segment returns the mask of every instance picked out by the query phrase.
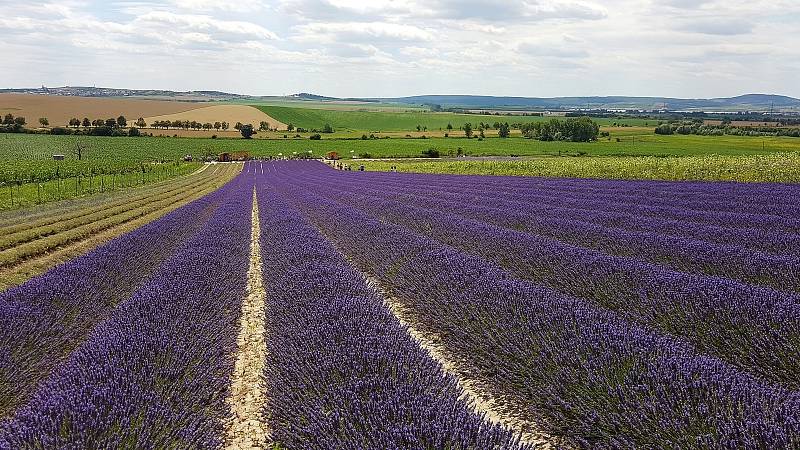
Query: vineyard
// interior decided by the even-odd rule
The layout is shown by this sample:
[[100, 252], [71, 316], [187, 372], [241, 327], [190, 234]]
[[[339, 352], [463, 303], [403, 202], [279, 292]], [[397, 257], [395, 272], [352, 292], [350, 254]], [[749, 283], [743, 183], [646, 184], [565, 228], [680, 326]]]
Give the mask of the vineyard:
[[195, 179], [122, 200], [71, 209], [0, 217], [3, 265], [38, 255], [34, 243], [53, 235], [53, 245], [85, 238], [79, 232], [118, 214], [181, 197], [182, 206], [0, 294], [0, 448], [426, 448], [449, 449], [620, 448], [800, 448], [800, 214], [798, 185], [528, 178], [335, 171], [316, 161], [252, 162], [213, 181]]

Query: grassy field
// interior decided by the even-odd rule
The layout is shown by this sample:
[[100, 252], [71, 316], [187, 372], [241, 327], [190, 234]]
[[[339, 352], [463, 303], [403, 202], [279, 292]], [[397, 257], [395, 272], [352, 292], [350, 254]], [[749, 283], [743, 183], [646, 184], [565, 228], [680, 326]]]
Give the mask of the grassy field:
[[297, 108], [348, 111], [398, 112], [415, 112], [428, 111], [429, 108], [421, 106], [408, 104], [368, 102], [328, 101], [306, 100], [292, 100], [274, 98], [270, 99], [247, 99], [226, 101], [225, 103], [236, 104], [242, 104], [256, 106], [273, 106]]
[[234, 177], [241, 169], [241, 164], [220, 164], [207, 166], [202, 170], [187, 176], [124, 191], [100, 194], [87, 198], [56, 202], [33, 209], [0, 212], [0, 287], [0, 291], [24, 281], [47, 270], [57, 264], [86, 252], [100, 244], [157, 218], [216, 189]]
[[360, 161], [368, 171], [389, 171], [393, 165], [401, 172], [515, 176], [614, 179], [723, 181], [800, 183], [800, 153], [777, 153], [768, 155], [738, 156], [721, 156], [717, 155], [670, 157], [548, 157], [519, 160], [441, 160], [429, 161], [411, 160], [389, 161]]
[[[343, 156], [367, 152], [376, 157], [418, 157], [424, 149], [435, 148], [445, 155], [460, 148], [470, 156], [534, 156], [584, 153], [591, 156], [683, 156], [713, 154], [730, 155], [760, 154], [783, 151], [800, 151], [800, 139], [785, 137], [746, 137], [730, 136], [716, 137], [687, 135], [659, 136], [650, 134], [620, 136], [620, 143], [613, 139], [589, 143], [543, 142], [516, 137], [506, 139], [488, 138], [482, 140], [460, 137], [417, 139], [398, 138], [386, 139], [337, 139], [326, 136], [317, 141], [301, 138], [258, 140], [190, 138], [175, 138], [81, 137], [81, 141], [86, 147], [84, 160], [79, 162], [68, 154], [67, 160], [60, 162], [62, 173], [70, 167], [136, 167], [143, 161], [175, 161], [188, 154], [198, 157], [229, 151], [247, 151], [256, 157], [283, 156], [310, 151], [318, 157], [328, 151], [336, 151]], [[27, 172], [55, 171], [59, 163], [52, 161], [52, 153], [66, 153], [75, 145], [75, 136], [0, 134], [0, 160], [3, 170], [23, 174]]]
[[[325, 124], [329, 124], [335, 129], [370, 132], [385, 131], [407, 131], [416, 130], [417, 125], [427, 127], [428, 131], [446, 130], [448, 123], [457, 129], [465, 123], [470, 123], [476, 127], [481, 122], [491, 124], [495, 122], [526, 123], [551, 119], [550, 117], [528, 116], [500, 116], [473, 114], [437, 113], [425, 111], [413, 112], [387, 112], [377, 113], [369, 111], [354, 111], [254, 105], [270, 116], [282, 122], [309, 129], [321, 129]], [[609, 126], [615, 123], [636, 126], [643, 126], [652, 122], [654, 127], [656, 122], [642, 119], [595, 119], [600, 125]]]

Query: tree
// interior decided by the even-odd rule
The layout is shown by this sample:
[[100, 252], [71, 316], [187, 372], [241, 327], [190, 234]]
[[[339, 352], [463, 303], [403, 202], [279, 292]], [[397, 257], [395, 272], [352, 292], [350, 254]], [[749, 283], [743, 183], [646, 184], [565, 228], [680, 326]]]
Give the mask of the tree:
[[243, 124], [241, 122], [237, 122], [234, 126], [234, 129], [241, 131]]
[[131, 127], [128, 131], [128, 135], [132, 137], [136, 137], [140, 136], [140, 134], [139, 129], [135, 127]]
[[541, 141], [560, 141], [587, 142], [596, 140], [599, 134], [599, 125], [588, 117], [582, 117], [580, 118], [567, 118], [566, 120], [552, 119], [546, 122], [540, 122], [524, 124], [520, 128], [526, 138], [537, 139]]
[[49, 122], [47, 118], [43, 117], [42, 117], [40, 118], [39, 119], [39, 123], [42, 125], [40, 126], [47, 127], [49, 124]]
[[68, 123], [68, 125], [76, 128], [81, 125], [81, 123], [80, 119], [76, 118], [71, 118]]
[[20, 126], [24, 126], [26, 124], [26, 120], [25, 118], [21, 116], [18, 116], [12, 120], [15, 122], [13, 123]]
[[221, 126], [223, 130], [227, 130], [229, 128], [229, 124], [230, 123], [222, 121]]
[[219, 130], [222, 126], [221, 122], [217, 121], [218, 122], [214, 122], [213, 127], [214, 129]]
[[116, 121], [118, 126], [121, 127], [126, 127], [127, 125], [127, 121], [125, 117], [121, 115], [121, 116], [118, 117]]
[[135, 125], [140, 128], [145, 128], [147, 125], [146, 121], [141, 117], [135, 122]]
[[265, 121], [261, 121], [259, 127], [259, 131], [268, 131], [269, 129], [269, 123]]
[[673, 134], [673, 130], [671, 125], [669, 124], [663, 124], [658, 126], [655, 130], [655, 134], [664, 135], [671, 135]]
[[326, 123], [323, 128], [322, 132], [327, 134], [332, 133], [334, 132], [333, 127], [332, 129], [331, 125]]
[[422, 128], [421, 125], [418, 124], [416, 127], [416, 129], [419, 133], [420, 132]]
[[446, 128], [447, 128], [448, 131], [452, 131], [453, 129], [453, 125], [450, 123], [448, 123]]
[[80, 141], [76, 141], [76, 145], [74, 151], [73, 149], [73, 153], [79, 161], [80, 159], [81, 161], [83, 152], [86, 148], [86, 146], [82, 144], [81, 143]]
[[116, 127], [117, 126], [117, 122], [116, 119], [110, 118], [105, 120], [105, 126], [112, 128]]
[[2, 123], [5, 125], [10, 125], [14, 124], [14, 118], [13, 114], [9, 114], [11, 113], [4, 115], [4, 119]]
[[508, 138], [510, 135], [510, 128], [508, 123], [502, 123], [497, 125], [499, 130], [498, 133], [499, 137], [504, 138]]
[[251, 139], [252, 135], [256, 134], [256, 132], [253, 126], [254, 125], [249, 124], [245, 125], [238, 124], [236, 125], [240, 125], [239, 130], [244, 139]]
[[91, 127], [91, 121], [87, 118], [85, 117], [82, 122], [82, 126], [85, 128], [88, 128], [90, 125]]
[[465, 123], [462, 128], [466, 137], [469, 138], [471, 138], [473, 134], [472, 127], [471, 123]]
[[294, 125], [291, 123], [290, 122], [287, 126], [287, 130], [291, 132], [292, 131], [295, 129]]

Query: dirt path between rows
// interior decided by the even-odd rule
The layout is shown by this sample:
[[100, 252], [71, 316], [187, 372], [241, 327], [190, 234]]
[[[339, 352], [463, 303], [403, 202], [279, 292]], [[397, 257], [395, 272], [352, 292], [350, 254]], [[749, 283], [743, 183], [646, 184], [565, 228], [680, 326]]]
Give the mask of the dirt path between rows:
[[501, 425], [516, 433], [522, 443], [530, 445], [538, 449], [550, 449], [554, 448], [546, 435], [538, 431], [535, 424], [523, 422], [501, 412], [496, 403], [487, 392], [482, 392], [474, 381], [462, 377], [459, 372], [457, 364], [446, 356], [442, 348], [432, 340], [428, 338], [416, 329], [407, 311], [399, 301], [381, 288], [379, 280], [367, 274], [362, 272], [368, 284], [380, 294], [386, 306], [407, 330], [410, 336], [435, 360], [439, 363], [444, 371], [454, 377], [463, 392], [462, 398], [472, 405], [473, 410], [478, 414], [482, 414], [492, 423]]
[[263, 284], [261, 263], [260, 234], [260, 224], [258, 212], [258, 205], [254, 187], [253, 195], [250, 265], [248, 272], [247, 295], [242, 304], [242, 315], [240, 321], [240, 330], [237, 340], [238, 347], [234, 371], [231, 381], [231, 389], [227, 402], [231, 408], [232, 418], [226, 425], [226, 449], [267, 449], [269, 432], [262, 411], [266, 403], [266, 397], [262, 376], [265, 365], [266, 354], [265, 335], [265, 290]]

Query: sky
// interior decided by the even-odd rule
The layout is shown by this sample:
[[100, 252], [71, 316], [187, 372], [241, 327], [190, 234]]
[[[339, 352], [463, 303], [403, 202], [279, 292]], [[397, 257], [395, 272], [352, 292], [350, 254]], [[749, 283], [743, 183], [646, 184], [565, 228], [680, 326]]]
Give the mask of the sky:
[[281, 95], [305, 92], [341, 97], [389, 97], [428, 94], [506, 95], [539, 97], [601, 95], [661, 96], [687, 98], [723, 97], [749, 93], [771, 93], [800, 97], [800, 0], [605, 0], [240, 0], [232, 2], [217, 0], [101, 1], [62, 0], [54, 3], [0, 0], [0, 87], [89, 86], [141, 89], [213, 90], [256, 95]]

